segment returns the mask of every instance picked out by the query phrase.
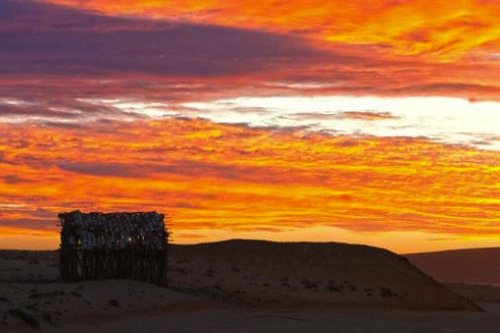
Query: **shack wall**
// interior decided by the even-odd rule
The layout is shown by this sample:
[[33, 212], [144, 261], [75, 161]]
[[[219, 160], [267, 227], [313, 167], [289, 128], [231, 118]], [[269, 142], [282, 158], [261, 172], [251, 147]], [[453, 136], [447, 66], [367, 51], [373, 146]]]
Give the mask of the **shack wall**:
[[112, 278], [126, 278], [140, 280], [157, 284], [166, 284], [166, 271], [168, 248], [168, 234], [165, 229], [164, 215], [153, 212], [123, 213], [83, 213], [76, 211], [59, 215], [61, 224], [60, 272], [64, 281], [76, 281]]

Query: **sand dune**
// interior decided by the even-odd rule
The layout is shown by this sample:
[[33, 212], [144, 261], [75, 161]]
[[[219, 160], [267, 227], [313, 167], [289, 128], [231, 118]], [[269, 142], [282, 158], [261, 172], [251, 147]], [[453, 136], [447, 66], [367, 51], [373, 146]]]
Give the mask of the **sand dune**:
[[[307, 327], [319, 332], [318, 328], [323, 326], [348, 332], [375, 325], [383, 326], [390, 313], [399, 318], [401, 326], [408, 320], [420, 323], [419, 316], [407, 315], [399, 317], [401, 309], [438, 310], [466, 310], [471, 314], [480, 310], [475, 304], [452, 292], [418, 270], [406, 259], [385, 250], [364, 246], [330, 243], [326, 244], [306, 243], [277, 243], [257, 241], [229, 241], [217, 243], [185, 246], [171, 245], [168, 278], [171, 285], [167, 288], [129, 280], [108, 280], [72, 283], [61, 283], [58, 272], [58, 252], [0, 251], [0, 329], [2, 333], [31, 331], [38, 326], [42, 332], [114, 332], [161, 331], [168, 327], [169, 332], [186, 331], [206, 331], [206, 326], [217, 326], [217, 332], [235, 331], [260, 332], [261, 328], [276, 331], [287, 326], [290, 332], [299, 332]], [[500, 318], [493, 315], [485, 327], [484, 332]], [[338, 315], [342, 316], [342, 321], [331, 322]], [[480, 317], [471, 317], [475, 322]], [[355, 326], [344, 327], [346, 323]]]
[[176, 311], [188, 311], [205, 308], [206, 304], [197, 298], [188, 294], [173, 290], [137, 281], [123, 280], [107, 280], [72, 283], [64, 283], [60, 281], [57, 264], [58, 252], [54, 251], [0, 251], [0, 332], [18, 332], [26, 329], [40, 327], [50, 331], [65, 325], [84, 325], [90, 323], [94, 325], [129, 316], [151, 315]]
[[406, 255], [416, 266], [426, 273], [441, 281], [471, 284], [495, 285], [500, 286], [500, 248], [486, 248], [484, 249], [470, 249], [423, 253]]
[[203, 303], [191, 296], [179, 292], [136, 281], [124, 280], [104, 280], [67, 284], [61, 283], [4, 285], [0, 287], [0, 309], [3, 309], [5, 316], [4, 320], [9, 328], [14, 330], [27, 325], [35, 327], [49, 327], [70, 323], [74, 325], [83, 324], [90, 321], [95, 325], [124, 316], [134, 316], [147, 314], [164, 313], [189, 309], [198, 309], [204, 307]]
[[176, 246], [171, 247], [171, 270], [169, 274], [171, 285], [184, 290], [190, 290], [215, 296], [237, 304], [272, 307], [309, 306], [317, 307], [322, 306], [365, 308], [443, 309], [474, 310], [478, 309], [474, 304], [444, 287], [418, 270], [404, 258], [385, 250], [366, 246], [331, 243], [276, 243], [272, 242], [236, 240], [200, 245]]

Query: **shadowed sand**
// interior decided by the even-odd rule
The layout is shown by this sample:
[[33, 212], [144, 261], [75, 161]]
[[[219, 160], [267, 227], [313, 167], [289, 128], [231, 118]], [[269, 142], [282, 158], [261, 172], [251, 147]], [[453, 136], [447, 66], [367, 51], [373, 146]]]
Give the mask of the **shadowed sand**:
[[497, 332], [500, 325], [500, 307], [494, 304], [481, 304], [488, 312], [484, 313], [473, 303], [449, 290], [419, 271], [404, 258], [385, 250], [362, 246], [332, 243], [325, 244], [305, 243], [276, 243], [256, 241], [230, 241], [218, 243], [184, 246], [175, 245], [170, 248], [169, 289], [136, 281], [122, 280], [107, 280], [64, 284], [60, 282], [57, 268], [58, 252], [0, 251], [0, 332], [7, 332], [158, 332], [305, 332], [328, 332], [335, 330], [342, 332]]

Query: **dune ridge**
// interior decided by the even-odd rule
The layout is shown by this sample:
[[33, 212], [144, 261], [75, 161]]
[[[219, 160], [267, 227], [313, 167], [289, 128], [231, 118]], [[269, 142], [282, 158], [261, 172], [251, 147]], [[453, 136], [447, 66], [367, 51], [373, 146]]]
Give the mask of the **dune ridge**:
[[169, 276], [171, 285], [181, 289], [206, 291], [225, 295], [242, 304], [262, 307], [303, 306], [349, 307], [356, 308], [387, 308], [461, 310], [480, 311], [479, 307], [465, 298], [453, 292], [419, 270], [405, 258], [387, 250], [361, 245], [355, 245], [340, 243], [283, 243], [248, 240], [231, 240], [222, 242], [193, 245], [175, 245], [170, 248], [171, 260]]

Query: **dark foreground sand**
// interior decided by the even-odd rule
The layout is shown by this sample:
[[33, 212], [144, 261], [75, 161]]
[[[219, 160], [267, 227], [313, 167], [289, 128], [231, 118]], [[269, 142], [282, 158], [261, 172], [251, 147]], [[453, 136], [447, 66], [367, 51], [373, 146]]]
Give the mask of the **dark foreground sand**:
[[203, 311], [171, 314], [122, 319], [106, 323], [99, 327], [89, 326], [66, 328], [53, 332], [183, 332], [291, 332], [313, 332], [317, 333], [326, 332], [387, 332], [458, 333], [471, 333], [475, 332], [488, 333], [498, 333], [500, 328], [500, 304], [482, 304], [487, 309], [488, 313], [455, 313], [392, 311], [356, 311], [352, 310], [280, 311], [230, 310]]
[[[0, 332], [124, 332], [334, 332], [487, 332], [500, 333], [500, 303], [481, 303], [484, 313], [470, 301], [436, 282], [419, 271], [406, 260], [384, 250], [340, 244], [319, 245], [315, 244], [293, 245], [241, 241], [204, 245], [172, 248], [169, 276], [170, 289], [135, 281], [123, 280], [108, 280], [71, 283], [61, 283], [57, 269], [57, 252], [0, 251]], [[496, 300], [496, 297], [484, 298], [485, 294], [497, 295], [496, 287], [481, 288], [465, 285], [452, 285], [454, 291], [466, 290], [478, 300]]]
[[357, 332], [418, 333], [498, 333], [500, 325], [500, 304], [480, 304], [488, 311], [484, 313], [447, 312], [426, 312], [389, 310], [383, 311], [371, 310], [367, 311], [351, 310], [293, 310], [217, 309], [169, 311], [157, 311], [150, 314], [139, 314], [115, 317], [102, 321], [90, 319], [86, 323], [68, 324], [56, 327], [45, 326], [42, 330], [30, 329], [23, 327], [2, 328], [2, 332], [48, 332], [75, 333], [146, 332], [156, 333], [165, 332], [216, 332], [221, 333], [232, 332], [301, 332], [312, 333], [333, 332], [352, 333]]

